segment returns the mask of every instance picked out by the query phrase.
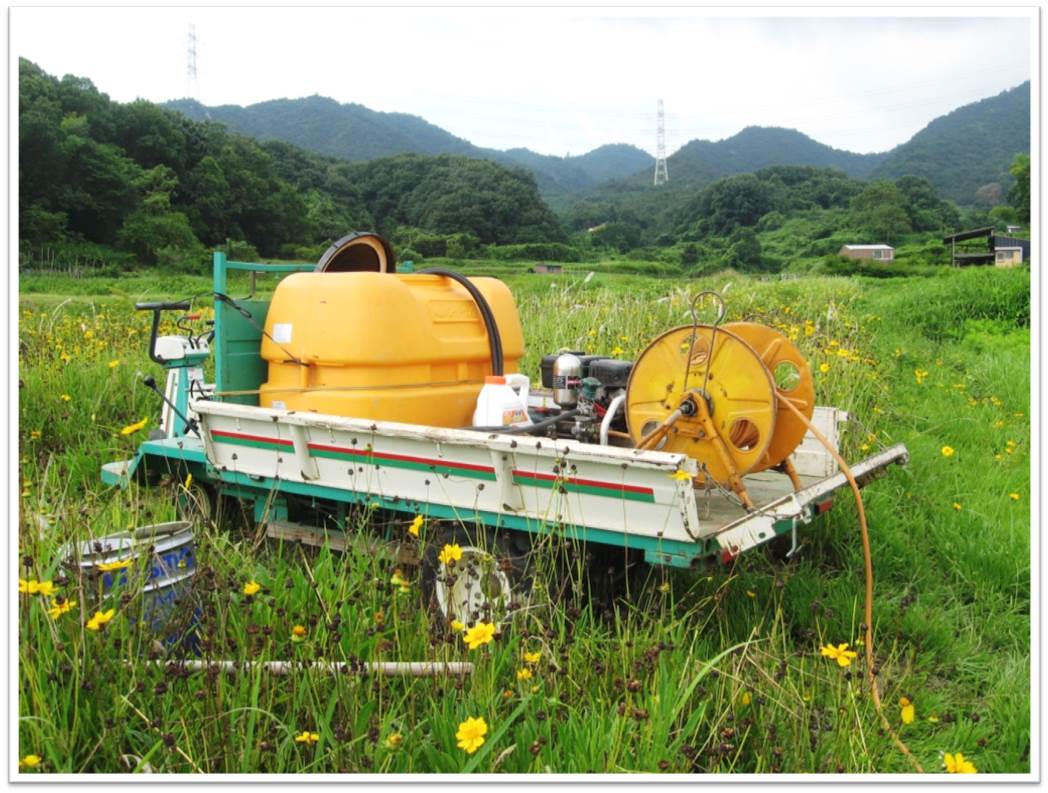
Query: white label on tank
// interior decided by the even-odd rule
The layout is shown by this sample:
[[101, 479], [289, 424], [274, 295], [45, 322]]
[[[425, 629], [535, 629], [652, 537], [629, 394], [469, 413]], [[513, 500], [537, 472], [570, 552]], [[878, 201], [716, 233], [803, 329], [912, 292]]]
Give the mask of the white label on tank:
[[293, 323], [276, 323], [273, 327], [273, 339], [277, 344], [289, 343], [292, 341]]
[[286, 403], [281, 400], [273, 400], [271, 404], [272, 409], [286, 410]]

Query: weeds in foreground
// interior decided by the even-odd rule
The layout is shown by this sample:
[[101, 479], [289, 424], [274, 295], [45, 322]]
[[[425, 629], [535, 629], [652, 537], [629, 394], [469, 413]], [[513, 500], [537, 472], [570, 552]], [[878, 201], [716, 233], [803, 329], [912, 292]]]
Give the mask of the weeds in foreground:
[[[784, 566], [761, 553], [743, 558], [735, 568], [685, 574], [655, 570], [630, 584], [617, 604], [596, 591], [586, 550], [551, 544], [535, 556], [541, 590], [555, 594], [470, 650], [462, 631], [437, 621], [426, 607], [417, 574], [381, 554], [338, 554], [264, 541], [255, 533], [204, 523], [198, 530], [194, 598], [203, 660], [256, 661], [456, 660], [475, 663], [472, 676], [407, 679], [298, 670], [276, 677], [256, 666], [234, 674], [200, 671], [164, 662], [143, 622], [139, 579], [107, 591], [59, 566], [61, 546], [175, 517], [176, 481], [166, 490], [105, 491], [97, 481], [99, 463], [129, 456], [156, 421], [120, 434], [158, 411], [153, 397], [136, 383], [152, 366], [143, 352], [147, 318], [131, 312], [129, 295], [86, 299], [24, 297], [20, 313], [20, 520], [19, 667], [20, 767], [23, 771], [300, 772], [888, 772], [909, 770], [871, 714], [859, 641], [860, 559], [851, 506], [843, 502], [804, 532], [802, 558]], [[728, 318], [767, 322], [793, 337], [812, 363], [820, 402], [844, 407], [857, 419], [843, 440], [852, 459], [891, 443], [906, 442], [912, 462], [865, 490], [874, 547], [878, 675], [893, 724], [930, 771], [1026, 771], [1029, 767], [1029, 292], [1022, 273], [982, 272], [922, 280], [920, 295], [892, 284], [801, 278], [781, 284], [731, 278]], [[540, 355], [564, 347], [632, 357], [665, 328], [687, 322], [687, 295], [711, 283], [536, 277], [513, 281], [526, 333], [525, 371], [535, 372]], [[416, 524], [420, 543], [439, 527]], [[391, 529], [411, 539], [410, 522]]]

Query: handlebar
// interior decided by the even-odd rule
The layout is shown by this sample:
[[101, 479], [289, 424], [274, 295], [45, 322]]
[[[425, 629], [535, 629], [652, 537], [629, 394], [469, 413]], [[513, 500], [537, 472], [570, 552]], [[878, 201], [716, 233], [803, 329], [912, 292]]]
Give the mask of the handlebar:
[[141, 311], [153, 311], [153, 316], [148, 351], [150, 359], [159, 364], [163, 365], [165, 360], [156, 356], [155, 350], [161, 312], [166, 310], [183, 311], [189, 310], [191, 306], [191, 301], [177, 301], [173, 302], [161, 302], [135, 303], [135, 309]]
[[186, 311], [190, 309], [191, 305], [191, 301], [178, 301], [174, 302], [162, 302], [140, 303], [135, 303], [135, 309], [142, 311], [151, 311], [158, 312], [164, 310], [175, 310]]

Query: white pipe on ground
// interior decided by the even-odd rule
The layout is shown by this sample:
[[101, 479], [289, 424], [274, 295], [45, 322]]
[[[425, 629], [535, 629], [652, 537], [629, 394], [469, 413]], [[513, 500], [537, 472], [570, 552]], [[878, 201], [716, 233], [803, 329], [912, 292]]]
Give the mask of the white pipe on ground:
[[169, 664], [193, 671], [205, 671], [212, 669], [231, 673], [250, 670], [256, 667], [276, 676], [286, 676], [295, 671], [315, 671], [329, 673], [424, 677], [441, 675], [464, 676], [472, 673], [474, 664], [467, 662], [368, 662], [361, 664], [338, 662], [258, 661], [200, 660], [168, 661], [156, 660], [152, 664], [165, 666]]

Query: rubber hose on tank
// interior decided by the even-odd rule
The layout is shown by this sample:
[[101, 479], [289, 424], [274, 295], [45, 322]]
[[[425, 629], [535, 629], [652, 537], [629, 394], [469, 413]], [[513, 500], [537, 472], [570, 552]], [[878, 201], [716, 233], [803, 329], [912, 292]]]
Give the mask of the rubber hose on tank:
[[501, 338], [496, 321], [490, 306], [483, 295], [469, 279], [459, 273], [441, 268], [429, 268], [419, 271], [421, 274], [434, 274], [448, 277], [461, 285], [468, 291], [478, 307], [485, 324], [488, 336], [493, 375], [500, 376], [504, 374], [504, 364]]

